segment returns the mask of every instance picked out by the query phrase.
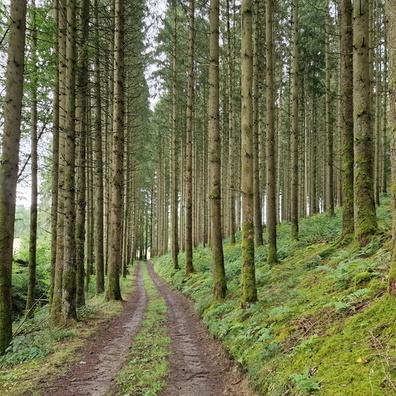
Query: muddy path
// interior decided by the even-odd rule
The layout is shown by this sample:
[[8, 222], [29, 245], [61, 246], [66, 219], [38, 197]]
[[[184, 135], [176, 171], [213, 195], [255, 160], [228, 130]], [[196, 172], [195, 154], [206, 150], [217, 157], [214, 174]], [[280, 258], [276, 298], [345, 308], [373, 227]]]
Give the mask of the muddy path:
[[194, 310], [191, 302], [180, 293], [171, 289], [154, 271], [151, 264], [139, 264], [133, 293], [125, 304], [125, 309], [121, 315], [102, 326], [85, 347], [78, 351], [79, 359], [66, 373], [55, 378], [42, 392], [42, 396], [54, 395], [59, 396], [98, 396], [111, 395], [115, 389], [113, 380], [125, 362], [128, 351], [133, 345], [133, 339], [138, 332], [147, 306], [147, 296], [144, 286], [142, 275], [142, 265], [147, 265], [149, 275], [166, 302], [168, 311], [168, 323], [171, 340], [169, 362], [170, 372], [166, 380], [167, 386], [159, 396], [253, 396], [246, 388], [243, 377], [232, 360], [226, 354], [220, 344], [211, 339], [207, 331]]

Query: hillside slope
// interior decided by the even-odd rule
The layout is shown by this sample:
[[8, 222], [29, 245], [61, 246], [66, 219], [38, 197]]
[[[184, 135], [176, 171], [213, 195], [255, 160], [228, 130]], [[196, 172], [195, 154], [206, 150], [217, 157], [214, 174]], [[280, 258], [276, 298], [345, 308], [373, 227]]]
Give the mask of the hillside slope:
[[[386, 294], [391, 244], [390, 231], [391, 219], [388, 200], [385, 196], [377, 214], [382, 232], [366, 247], [361, 249], [354, 243], [344, 246], [335, 243], [341, 231], [341, 212], [332, 219], [323, 214], [302, 221], [300, 242], [291, 242], [289, 224], [283, 224], [278, 227], [280, 264], [270, 268], [266, 263], [266, 246], [256, 248], [257, 283], [259, 290], [259, 301], [248, 309], [240, 309], [240, 283], [241, 247], [239, 243], [232, 246], [226, 241], [224, 246], [228, 284], [227, 298], [221, 303], [212, 302], [211, 253], [209, 248], [197, 248], [194, 253], [195, 274], [185, 279], [183, 270], [174, 272], [169, 254], [152, 260], [157, 271], [176, 288], [181, 290], [194, 300], [198, 311], [214, 337], [221, 339], [231, 354], [246, 370], [252, 387], [262, 395], [276, 396], [309, 394], [334, 396], [345, 395], [396, 395], [396, 300]], [[180, 256], [182, 267], [184, 257]]]

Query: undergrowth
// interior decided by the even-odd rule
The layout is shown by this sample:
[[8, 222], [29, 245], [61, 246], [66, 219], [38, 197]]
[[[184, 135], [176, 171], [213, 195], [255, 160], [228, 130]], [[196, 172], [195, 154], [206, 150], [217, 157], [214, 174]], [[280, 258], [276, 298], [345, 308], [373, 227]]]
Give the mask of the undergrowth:
[[[212, 298], [211, 253], [210, 248], [200, 247], [194, 251], [195, 273], [186, 278], [183, 270], [173, 271], [171, 256], [167, 255], [152, 260], [158, 273], [177, 289], [181, 290], [195, 301], [196, 308], [213, 336], [220, 339], [231, 354], [245, 369], [251, 385], [260, 395], [276, 396], [313, 394], [327, 396], [343, 396], [366, 395], [377, 396], [396, 395], [396, 318], [395, 299], [387, 295], [386, 290], [391, 248], [389, 200], [385, 196], [377, 214], [381, 229], [368, 246], [362, 248], [353, 242], [346, 246], [337, 243], [341, 230], [341, 213], [338, 209], [335, 218], [322, 214], [300, 221], [300, 241], [291, 241], [289, 224], [278, 225], [278, 243], [281, 261], [277, 266], [269, 267], [266, 263], [266, 247], [256, 247], [256, 280], [258, 288], [259, 301], [248, 309], [240, 309], [241, 242], [231, 246], [226, 240], [224, 248], [228, 292], [224, 301], [214, 302]], [[179, 259], [182, 269], [186, 259], [181, 253]]]
[[[78, 321], [74, 326], [65, 328], [50, 326], [48, 307], [44, 306], [37, 309], [33, 318], [25, 320], [21, 319], [15, 322], [13, 331], [14, 335], [6, 354], [0, 356], [0, 395], [19, 396], [32, 389], [39, 393], [38, 388], [47, 382], [51, 376], [57, 375], [67, 368], [66, 364], [77, 359], [76, 349], [82, 346], [87, 338], [95, 332], [98, 324], [122, 311], [122, 304], [118, 302], [104, 302], [104, 295], [95, 295], [88, 293], [87, 305], [78, 309]], [[132, 285], [131, 277], [121, 280], [121, 288], [124, 296], [131, 293]]]
[[168, 330], [165, 324], [167, 309], [165, 301], [153, 283], [147, 272], [147, 268], [144, 264], [143, 269], [143, 277], [148, 297], [148, 306], [142, 322], [142, 328], [134, 340], [125, 366], [118, 374], [116, 380], [119, 390], [114, 394], [125, 396], [155, 396], [163, 389], [166, 384], [164, 379], [168, 372], [168, 363], [166, 358], [169, 354], [169, 349], [170, 339], [168, 335]]

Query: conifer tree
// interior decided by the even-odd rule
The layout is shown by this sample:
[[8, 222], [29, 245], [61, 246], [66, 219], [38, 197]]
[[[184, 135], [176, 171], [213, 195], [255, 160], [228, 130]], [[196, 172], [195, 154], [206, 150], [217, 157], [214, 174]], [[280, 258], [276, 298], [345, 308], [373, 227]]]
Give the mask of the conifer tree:
[[4, 105], [4, 130], [1, 141], [0, 188], [0, 222], [1, 226], [0, 233], [0, 354], [4, 353], [12, 338], [12, 304], [11, 299], [13, 246], [17, 181], [19, 152], [19, 143], [21, 132], [21, 115], [23, 91], [23, 82], [25, 39], [26, 19], [26, 0], [11, 0], [10, 6], [11, 10], [8, 53], [6, 72], [6, 87]]
[[391, 183], [392, 205], [392, 215], [393, 219], [392, 234], [393, 242], [392, 259], [389, 277], [389, 291], [392, 295], [396, 295], [396, 0], [388, 0], [386, 5], [387, 31], [387, 37], [389, 56], [389, 80], [390, 104], [390, 116], [391, 160], [392, 181]]
[[254, 260], [255, 254], [253, 212], [254, 208], [253, 201], [253, 109], [252, 92], [253, 68], [252, 15], [253, 12], [251, 0], [243, 0], [241, 6], [242, 19], [241, 42], [242, 67], [241, 74], [242, 99], [241, 110], [241, 143], [242, 179], [242, 282], [242, 306], [247, 307], [248, 305], [257, 301], [257, 291], [255, 277], [255, 269]]
[[375, 209], [373, 181], [373, 138], [371, 100], [369, 54], [370, 50], [369, 45], [369, 30], [370, 0], [358, 0], [353, 2], [353, 101], [354, 105], [353, 109], [354, 113], [354, 158], [355, 162], [354, 171], [355, 228], [355, 237], [361, 246], [365, 246], [369, 242], [372, 235], [376, 233], [377, 229], [376, 211]]
[[209, 77], [209, 101], [208, 105], [209, 123], [209, 147], [210, 169], [210, 190], [211, 212], [211, 244], [213, 264], [213, 294], [215, 299], [220, 299], [225, 297], [226, 291], [226, 284], [222, 238], [221, 196], [221, 151], [219, 121], [219, 9], [220, 5], [219, 0], [210, 0], [210, 54]]

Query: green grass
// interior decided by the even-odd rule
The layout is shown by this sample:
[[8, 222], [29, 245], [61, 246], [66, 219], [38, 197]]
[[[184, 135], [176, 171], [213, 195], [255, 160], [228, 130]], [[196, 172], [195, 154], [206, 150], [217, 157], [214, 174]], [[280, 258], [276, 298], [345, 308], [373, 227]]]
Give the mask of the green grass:
[[[251, 385], [259, 394], [271, 396], [298, 395], [348, 396], [361, 395], [383, 396], [396, 394], [396, 300], [386, 294], [391, 249], [389, 200], [386, 196], [377, 212], [381, 231], [367, 247], [361, 248], [352, 242], [349, 246], [338, 246], [336, 242], [341, 230], [341, 213], [339, 209], [334, 217], [321, 214], [301, 221], [300, 242], [291, 241], [289, 224], [278, 225], [278, 239], [281, 262], [272, 268], [266, 264], [266, 246], [256, 248], [256, 273], [259, 301], [248, 309], [240, 309], [241, 244], [224, 244], [225, 262], [228, 284], [228, 293], [224, 302], [212, 302], [211, 249], [199, 247], [194, 254], [196, 273], [185, 279], [183, 270], [173, 271], [170, 255], [153, 259], [156, 270], [176, 288], [183, 291], [195, 301], [196, 307], [212, 334], [221, 340], [231, 354], [245, 369]], [[183, 269], [184, 257], [181, 253], [180, 262]]]
[[166, 303], [148, 275], [146, 265], [143, 268], [143, 277], [149, 301], [146, 313], [142, 322], [142, 327], [132, 345], [128, 358], [128, 362], [117, 376], [116, 381], [119, 388], [115, 395], [132, 396], [152, 396], [156, 395], [164, 388], [166, 384], [164, 380], [168, 372], [168, 363], [166, 358], [169, 354], [169, 348], [170, 340], [166, 323], [167, 319], [166, 315], [167, 311]]

